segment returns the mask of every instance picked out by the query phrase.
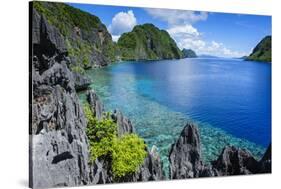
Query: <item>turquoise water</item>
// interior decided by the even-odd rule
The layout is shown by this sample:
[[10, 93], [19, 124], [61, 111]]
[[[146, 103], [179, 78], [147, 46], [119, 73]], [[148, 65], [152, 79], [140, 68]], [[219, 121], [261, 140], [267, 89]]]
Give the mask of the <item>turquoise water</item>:
[[[95, 90], [104, 103], [106, 110], [111, 111], [118, 108], [131, 120], [138, 134], [144, 138], [149, 147], [156, 145], [160, 153], [166, 172], [168, 169], [168, 152], [172, 143], [178, 138], [179, 134], [187, 122], [191, 121], [198, 124], [201, 136], [203, 156], [206, 162], [216, 159], [225, 145], [232, 145], [247, 149], [258, 158], [261, 157], [271, 140], [271, 65], [265, 63], [249, 62], [233, 59], [183, 59], [181, 60], [149, 61], [127, 62], [115, 64], [101, 69], [90, 70], [87, 73], [94, 83], [90, 87]], [[79, 95], [83, 100], [83, 94]]]

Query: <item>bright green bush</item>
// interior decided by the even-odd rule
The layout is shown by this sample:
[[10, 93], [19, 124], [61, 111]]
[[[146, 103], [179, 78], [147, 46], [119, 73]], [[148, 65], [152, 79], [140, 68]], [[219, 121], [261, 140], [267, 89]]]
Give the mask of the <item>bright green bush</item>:
[[114, 149], [112, 156], [112, 170], [114, 174], [115, 178], [119, 178], [125, 176], [125, 175], [135, 173], [143, 162], [145, 157], [146, 157], [145, 144], [143, 140], [135, 134], [126, 134], [117, 140]]
[[89, 104], [84, 104], [84, 112], [88, 122], [87, 124], [86, 133], [88, 137], [90, 145], [90, 149], [91, 161], [94, 161], [98, 158], [105, 158], [110, 161], [113, 174], [114, 178], [117, 179], [122, 177], [128, 174], [131, 174], [138, 170], [139, 166], [143, 163], [145, 156], [146, 158], [145, 144], [143, 140], [135, 134], [127, 134], [119, 138], [117, 135], [117, 125], [110, 117], [109, 113], [105, 114], [101, 120], [98, 120], [92, 112]]
[[116, 139], [117, 127], [117, 126], [109, 116], [110, 115], [106, 115], [103, 119], [99, 120], [94, 116], [88, 104], [87, 103], [84, 107], [84, 111], [88, 122], [86, 130], [86, 133], [90, 142], [90, 149], [91, 159], [93, 162], [96, 158], [106, 156], [111, 156], [113, 150], [113, 146]]

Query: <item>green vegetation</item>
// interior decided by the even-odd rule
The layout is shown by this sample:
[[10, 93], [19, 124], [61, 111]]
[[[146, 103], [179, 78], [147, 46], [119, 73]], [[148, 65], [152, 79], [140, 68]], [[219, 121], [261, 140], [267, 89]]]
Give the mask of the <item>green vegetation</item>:
[[98, 57], [104, 57], [106, 64], [115, 61], [115, 45], [112, 41], [111, 35], [108, 32], [105, 26], [101, 22], [99, 18], [95, 16], [63, 3], [53, 2], [44, 2], [34, 1], [33, 4], [34, 9], [42, 15], [47, 20], [49, 24], [55, 27], [59, 30], [63, 37], [68, 51], [69, 56], [74, 60], [72, 63], [81, 68], [79, 70], [83, 69], [87, 69], [91, 67], [94, 62], [91, 62], [93, 56]]
[[47, 20], [49, 24], [57, 28], [64, 38], [67, 49], [73, 65], [69, 67], [75, 72], [84, 73], [84, 70], [90, 68], [94, 65], [107, 65], [108, 63], [116, 61], [117, 57], [123, 60], [147, 60], [170, 59], [178, 59], [182, 57], [182, 53], [175, 42], [165, 30], [160, 30], [152, 24], [147, 24], [135, 26], [131, 32], [125, 33], [121, 36], [117, 43], [114, 43], [111, 36], [107, 30], [105, 25], [101, 23], [100, 18], [63, 3], [43, 2], [35, 1], [33, 4], [34, 9], [43, 16]]
[[111, 119], [109, 113], [105, 114], [101, 120], [98, 120], [93, 114], [89, 105], [90, 104], [84, 104], [84, 110], [85, 114], [88, 121], [86, 132], [90, 143], [90, 147], [91, 161], [95, 161], [97, 158], [108, 159], [111, 163], [111, 167], [113, 174], [114, 178], [117, 179], [124, 177], [125, 175], [132, 174], [137, 171], [139, 167], [143, 162], [146, 156], [146, 152], [145, 150], [146, 146], [144, 142], [141, 138], [134, 134], [126, 134], [121, 137], [117, 137], [117, 126], [115, 122]]
[[137, 168], [142, 164], [147, 154], [145, 150], [144, 150], [146, 146], [143, 140], [135, 134], [126, 134], [117, 140], [115, 145], [114, 146], [114, 150], [112, 156], [113, 161], [112, 162], [112, 170], [114, 174], [115, 177], [120, 178], [128, 174], [132, 174], [136, 172]]
[[266, 36], [266, 37], [262, 39], [254, 49], [252, 53], [245, 59], [247, 60], [262, 61], [267, 62], [271, 62], [271, 36]]
[[142, 25], [134, 26], [134, 29], [130, 32], [122, 34], [117, 43], [120, 50], [122, 60], [147, 60], [168, 59], [177, 59], [182, 57], [182, 53], [177, 46], [175, 42], [165, 30], [161, 30], [156, 27], [152, 24], [146, 24]]
[[193, 50], [189, 49], [185, 49], [185, 47], [182, 51], [183, 55], [183, 58], [196, 58], [197, 56], [196, 54]]

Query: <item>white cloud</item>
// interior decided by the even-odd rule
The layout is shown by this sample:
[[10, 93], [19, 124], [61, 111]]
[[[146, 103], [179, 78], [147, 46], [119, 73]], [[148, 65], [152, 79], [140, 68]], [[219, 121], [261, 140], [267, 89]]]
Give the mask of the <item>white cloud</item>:
[[115, 42], [117, 42], [121, 35], [112, 35], [112, 40]]
[[182, 24], [182, 23], [189, 24], [199, 21], [206, 20], [208, 16], [208, 13], [206, 12], [201, 12], [182, 10], [161, 9], [156, 9], [148, 8], [144, 10], [146, 10], [152, 17], [159, 19], [166, 22], [171, 25], [175, 25]]
[[187, 25], [177, 26], [172, 26], [168, 29], [167, 30], [171, 37], [176, 41], [179, 48], [184, 49], [182, 48], [190, 49], [194, 50], [197, 54], [204, 54], [217, 56], [224, 57], [241, 57], [247, 54], [248, 53], [233, 51], [228, 48], [222, 43], [215, 41], [208, 42], [203, 39], [203, 35], [195, 28], [191, 25], [189, 24], [185, 24]]
[[122, 33], [131, 31], [136, 24], [137, 24], [137, 20], [132, 10], [127, 11], [129, 12], [120, 12], [116, 14], [113, 18], [111, 23], [108, 27], [109, 32], [113, 35], [115, 36], [115, 40], [118, 35], [119, 37]]
[[205, 54], [223, 57], [240, 57], [245, 55], [248, 53], [234, 51], [227, 47], [223, 44], [219, 42], [215, 41], [208, 41], [204, 39], [204, 35], [196, 28], [193, 25], [195, 22], [207, 20], [208, 16], [208, 12], [189, 11], [181, 10], [159, 9], [152, 9], [148, 8], [144, 10], [154, 18], [159, 19], [163, 21], [168, 23], [168, 27], [167, 31], [176, 42], [180, 49], [186, 48], [194, 50], [198, 54]]
[[198, 30], [191, 25], [190, 24], [186, 24], [186, 25], [179, 26], [175, 26], [170, 28], [167, 30], [170, 35], [187, 35], [195, 37], [199, 37], [200, 34], [199, 34]]

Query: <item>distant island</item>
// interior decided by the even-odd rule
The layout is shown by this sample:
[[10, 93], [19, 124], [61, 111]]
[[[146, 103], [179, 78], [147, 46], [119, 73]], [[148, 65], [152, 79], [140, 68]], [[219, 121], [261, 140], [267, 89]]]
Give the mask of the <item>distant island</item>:
[[271, 57], [272, 53], [271, 52], [272, 45], [271, 44], [271, 36], [267, 36], [263, 38], [253, 50], [251, 54], [245, 59], [247, 60], [256, 61], [271, 62]]
[[211, 55], [206, 55], [203, 54], [198, 56], [200, 58], [219, 58], [219, 57]]
[[185, 48], [182, 50], [183, 58], [196, 58], [197, 56], [195, 52], [191, 49], [185, 49]]
[[135, 26], [131, 32], [126, 33], [122, 34], [117, 43], [117, 45], [120, 51], [121, 59], [124, 60], [151, 60], [172, 59], [178, 59], [182, 58], [182, 53], [178, 47], [176, 43], [170, 36], [168, 32], [164, 30], [161, 30], [152, 24], [144, 24]]

